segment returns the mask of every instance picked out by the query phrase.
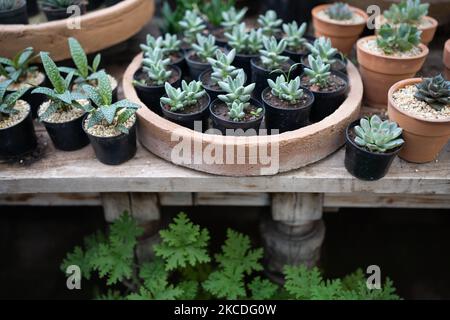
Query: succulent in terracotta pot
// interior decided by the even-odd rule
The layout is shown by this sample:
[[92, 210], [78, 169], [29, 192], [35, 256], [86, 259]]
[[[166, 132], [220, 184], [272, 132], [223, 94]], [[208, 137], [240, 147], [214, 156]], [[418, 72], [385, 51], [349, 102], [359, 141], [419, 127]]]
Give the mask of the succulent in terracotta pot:
[[397, 122], [404, 130], [405, 145], [399, 155], [402, 158], [410, 162], [421, 163], [433, 161], [450, 139], [450, 81], [445, 80], [440, 74], [432, 78], [415, 78], [403, 80], [396, 83], [389, 90], [388, 112], [389, 118]]
[[0, 24], [28, 24], [27, 1], [23, 0], [0, 0]]
[[316, 37], [324, 36], [330, 38], [333, 46], [343, 53], [348, 55], [351, 51], [358, 38], [363, 31], [368, 19], [367, 13], [360, 9], [341, 2], [338, 2], [333, 4], [328, 4], [316, 6], [312, 11], [314, 29]]

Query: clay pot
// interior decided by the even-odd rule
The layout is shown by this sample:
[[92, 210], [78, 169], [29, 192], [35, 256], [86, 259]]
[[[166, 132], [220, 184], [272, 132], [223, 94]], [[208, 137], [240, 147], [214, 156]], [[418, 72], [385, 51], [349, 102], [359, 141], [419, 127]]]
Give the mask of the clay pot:
[[364, 42], [375, 38], [375, 36], [368, 36], [358, 40], [357, 45], [357, 58], [359, 65], [359, 70], [363, 81], [364, 89], [364, 99], [367, 105], [377, 108], [384, 109], [386, 108], [388, 98], [387, 95], [390, 87], [398, 81], [414, 77], [416, 73], [420, 70], [430, 50], [423, 44], [419, 44], [422, 51], [419, 55], [412, 57], [400, 57], [380, 55], [369, 51], [361, 46]]
[[312, 11], [313, 22], [315, 33], [315, 37], [325, 36], [331, 39], [332, 45], [340, 51], [347, 55], [351, 52], [353, 46], [363, 31], [369, 16], [361, 9], [350, 6], [351, 10], [364, 18], [363, 22], [355, 24], [345, 24], [329, 20], [325, 20], [318, 16], [318, 13], [329, 8], [330, 4], [316, 6]]
[[419, 163], [423, 163], [433, 161], [437, 157], [439, 153], [450, 139], [450, 119], [444, 120], [426, 120], [407, 113], [396, 106], [392, 97], [393, 93], [399, 89], [409, 85], [413, 85], [423, 80], [420, 78], [413, 78], [400, 81], [394, 84], [389, 90], [388, 97], [389, 97], [388, 106], [388, 115], [391, 120], [397, 122], [400, 127], [403, 128], [403, 136], [405, 143], [399, 155], [402, 159], [410, 162]]
[[450, 80], [450, 39], [448, 39], [445, 44], [444, 49], [443, 57], [444, 69], [444, 75], [447, 80]]

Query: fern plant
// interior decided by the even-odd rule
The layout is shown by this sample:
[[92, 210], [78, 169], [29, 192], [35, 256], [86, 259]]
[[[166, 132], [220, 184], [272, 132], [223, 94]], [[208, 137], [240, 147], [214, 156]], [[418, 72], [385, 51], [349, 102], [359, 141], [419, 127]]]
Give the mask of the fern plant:
[[288, 49], [293, 50], [298, 50], [304, 48], [307, 41], [304, 37], [307, 27], [307, 23], [305, 22], [298, 26], [297, 22], [293, 20], [293, 22], [281, 25], [285, 34], [284, 38], [286, 41], [286, 45]]
[[277, 77], [275, 82], [269, 78], [267, 81], [271, 89], [271, 93], [275, 96], [282, 100], [288, 101], [292, 104], [296, 103], [304, 96], [304, 91], [300, 87], [301, 83], [299, 75], [295, 79], [288, 81], [284, 75], [281, 75]]
[[318, 87], [323, 88], [327, 86], [329, 81], [329, 78], [331, 74], [330, 69], [331, 68], [330, 64], [324, 63], [320, 57], [315, 58], [314, 56], [310, 55], [308, 57], [308, 61], [310, 68], [305, 67], [304, 72], [309, 78], [309, 83], [313, 85], [317, 85]]
[[26, 92], [29, 88], [23, 88], [8, 94], [6, 94], [9, 86], [14, 81], [10, 80], [7, 80], [0, 83], [0, 122], [7, 119], [19, 111], [14, 108], [17, 102]]
[[29, 47], [17, 53], [12, 60], [4, 57], [0, 57], [0, 75], [4, 76], [6, 79], [10, 79], [14, 82], [19, 82], [23, 81], [26, 77], [27, 73], [31, 73], [37, 70], [37, 66], [30, 66], [30, 64], [38, 55], [34, 55], [33, 47]]
[[220, 24], [223, 28], [225, 32], [231, 32], [234, 27], [235, 26], [240, 24], [244, 17], [248, 9], [245, 7], [238, 11], [237, 12], [236, 8], [233, 6], [226, 11], [222, 12], [222, 21]]
[[148, 78], [156, 85], [161, 85], [168, 81], [172, 75], [172, 71], [168, 69], [170, 62], [170, 58], [164, 58], [162, 50], [159, 48], [155, 48], [155, 49], [147, 52], [142, 62], [143, 69], [147, 74]]
[[216, 51], [216, 59], [211, 58], [207, 58], [208, 63], [210, 64], [212, 68], [211, 78], [216, 84], [220, 81], [224, 81], [228, 76], [233, 78], [238, 74], [239, 70], [235, 67], [231, 65], [235, 57], [236, 51], [237, 50], [233, 49], [227, 54], [223, 53], [220, 49]]
[[200, 34], [197, 34], [197, 43], [192, 44], [192, 47], [197, 56], [198, 57], [199, 57], [201, 61], [206, 62], [207, 62], [207, 58], [209, 58], [213, 57], [215, 53], [218, 48], [215, 44], [215, 37], [212, 35], [204, 36]]
[[313, 44], [307, 43], [305, 44], [309, 50], [310, 54], [317, 58], [318, 57], [320, 57], [323, 62], [330, 65], [336, 62], [336, 58], [335, 58], [338, 53], [337, 49], [332, 47], [331, 40], [328, 38], [324, 37], [320, 37], [315, 40]]
[[282, 19], [278, 19], [276, 12], [272, 10], [268, 10], [263, 14], [259, 15], [257, 22], [260, 27], [261, 28], [264, 35], [269, 36], [274, 36], [281, 31], [280, 27], [283, 23]]
[[261, 56], [261, 62], [266, 69], [271, 70], [281, 69], [283, 64], [290, 59], [287, 57], [282, 55], [282, 54], [286, 48], [286, 43], [287, 45], [285, 38], [277, 42], [276, 38], [272, 36], [271, 38], [265, 37], [263, 39], [263, 44], [264, 48], [259, 51]]
[[388, 24], [383, 24], [380, 29], [378, 35], [376, 39], [377, 45], [384, 53], [389, 54], [393, 54], [396, 52], [405, 52], [410, 50], [416, 46], [420, 43], [420, 39], [421, 31], [414, 26], [406, 24], [401, 24], [398, 26], [392, 26]]
[[348, 4], [340, 2], [336, 2], [328, 7], [325, 12], [331, 19], [336, 20], [342, 21], [344, 20], [348, 20], [352, 19], [353, 14]]
[[179, 24], [183, 31], [184, 37], [185, 42], [191, 45], [196, 41], [197, 35], [202, 33], [206, 28], [206, 27], [202, 19], [198, 15], [195, 11], [191, 10], [186, 10], [183, 19], [179, 23]]
[[404, 0], [399, 3], [392, 4], [390, 8], [383, 13], [386, 20], [390, 23], [397, 24], [404, 23], [418, 25], [422, 19], [424, 17], [428, 14], [429, 4], [427, 3], [423, 3], [419, 0]]

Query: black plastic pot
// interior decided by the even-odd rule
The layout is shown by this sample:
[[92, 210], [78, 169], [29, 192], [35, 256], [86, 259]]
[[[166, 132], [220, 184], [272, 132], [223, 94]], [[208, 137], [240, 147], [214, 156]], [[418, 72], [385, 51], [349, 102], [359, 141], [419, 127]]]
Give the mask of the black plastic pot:
[[317, 122], [321, 120], [335, 112], [343, 102], [347, 96], [349, 85], [348, 77], [342, 73], [333, 71], [332, 74], [336, 75], [342, 79], [346, 81], [346, 86], [339, 90], [334, 92], [313, 92], [315, 99], [311, 112], [310, 118], [311, 122]]
[[47, 96], [44, 95], [39, 93], [35, 94], [32, 94], [32, 91], [38, 86], [44, 86], [46, 82], [46, 78], [44, 76], [44, 80], [35, 87], [30, 87], [21, 98], [21, 100], [24, 100], [30, 105], [32, 118], [35, 119], [37, 116], [37, 112], [41, 104], [47, 100]]
[[[255, 88], [253, 92], [253, 97], [261, 102], [261, 94], [264, 89], [268, 86], [267, 79], [275, 80], [281, 73], [277, 72], [273, 72], [263, 68], [256, 63], [257, 59], [251, 59], [251, 82], [255, 84]], [[301, 67], [297, 66], [291, 73], [291, 78], [295, 78], [296, 76], [301, 74]], [[288, 62], [291, 66], [295, 63], [289, 59]]]
[[[259, 56], [258, 54], [253, 55], [249, 55], [236, 53], [234, 60], [232, 64], [234, 66], [237, 68], [243, 69], [245, 73], [247, 76], [247, 83], [252, 77], [251, 59], [256, 58], [260, 57]], [[229, 45], [227, 49], [230, 49]]]
[[178, 67], [181, 71], [181, 76], [182, 78], [187, 75], [188, 75], [189, 71], [189, 69], [183, 52], [180, 53], [182, 53], [182, 57], [178, 60], [168, 65]]
[[[154, 86], [150, 86], [139, 84], [141, 83], [134, 82], [133, 84], [139, 98], [150, 110], [158, 114], [158, 115], [162, 115], [160, 104], [160, 98], [165, 95], [165, 90], [164, 85]], [[176, 66], [172, 66], [173, 70], [178, 73], [179, 77], [174, 83], [170, 83], [176, 88], [180, 86], [181, 80], [181, 73], [180, 69]], [[136, 80], [136, 76], [142, 72], [142, 68], [136, 71], [133, 79]]]
[[215, 107], [218, 103], [223, 103], [220, 99], [215, 99], [210, 105], [209, 109], [210, 113], [210, 117], [212, 121], [214, 128], [220, 130], [224, 136], [227, 134], [226, 130], [229, 129], [235, 130], [237, 129], [241, 129], [245, 131], [249, 129], [254, 129], [258, 133], [261, 124], [264, 116], [264, 106], [257, 100], [252, 98], [249, 102], [253, 105], [258, 108], [262, 108], [263, 111], [260, 117], [251, 121], [245, 122], [237, 122], [220, 118], [214, 113]]
[[27, 8], [27, 13], [29, 17], [35, 15], [39, 12], [38, 3], [37, 5], [37, 0], [26, 0]]
[[105, 0], [104, 3], [105, 1], [105, 6], [109, 7], [110, 6], [114, 5], [124, 0]]
[[104, 0], [89, 0], [87, 6], [87, 10], [89, 11], [94, 10], [101, 6], [103, 4]]
[[[304, 52], [297, 52], [286, 49], [283, 53], [283, 55], [287, 56], [293, 61], [296, 63], [303, 63], [302, 58], [303, 60], [303, 57], [308, 55], [310, 53], [309, 52], [306, 47]], [[314, 42], [315, 38], [310, 36], [304, 36], [304, 37], [308, 42], [312, 44]]]
[[211, 100], [208, 94], [206, 94], [207, 100], [202, 108], [199, 112], [189, 114], [185, 114], [171, 111], [165, 108], [161, 102], [160, 105], [163, 116], [167, 119], [177, 124], [193, 130], [195, 129], [195, 121], [202, 121], [202, 132], [206, 131], [208, 128], [209, 111], [209, 107]]
[[[347, 74], [347, 60], [344, 56], [344, 59], [340, 54], [336, 54], [335, 58], [340, 62], [334, 63], [336, 64], [331, 65], [331, 71], [335, 71], [340, 72], [344, 74]], [[309, 55], [305, 55], [301, 58], [301, 62], [304, 66], [309, 67], [308, 56]]]
[[189, 73], [190, 75], [193, 80], [198, 80], [200, 75], [203, 71], [211, 69], [211, 67], [209, 63], [204, 63], [192, 60], [191, 57], [194, 53], [195, 52], [191, 51], [186, 54], [185, 58], [189, 69]]
[[382, 179], [386, 175], [395, 157], [401, 149], [401, 147], [399, 147], [390, 152], [380, 153], [371, 152], [357, 145], [350, 135], [350, 131], [354, 127], [359, 124], [359, 120], [352, 122], [346, 129], [346, 136], [345, 166], [349, 173], [358, 179], [370, 181]]
[[32, 151], [36, 148], [37, 144], [37, 140], [31, 115], [30, 111], [27, 116], [20, 122], [11, 127], [3, 129], [0, 129], [0, 158], [8, 158], [20, 156], [28, 153]]
[[62, 123], [51, 123], [44, 120], [42, 121], [56, 149], [64, 151], [72, 151], [80, 149], [89, 144], [89, 140], [86, 134], [83, 129], [82, 124], [85, 115], [79, 117], [68, 122]]
[[[74, 14], [72, 13], [67, 13], [67, 8], [58, 9], [54, 9], [46, 7], [43, 7], [42, 10], [45, 14], [47, 18], [48, 21], [52, 21], [64, 19], [68, 18]], [[84, 14], [85, 14], [87, 10], [85, 4], [77, 4], [80, 8], [81, 12], [79, 13]]]
[[129, 130], [128, 134], [123, 133], [117, 136], [111, 137], [100, 137], [94, 136], [88, 133], [85, 129], [83, 124], [83, 129], [88, 137], [94, 150], [97, 159], [101, 162], [108, 165], [118, 165], [123, 163], [133, 158], [136, 153], [136, 121]]
[[22, 5], [16, 9], [4, 11], [0, 11], [0, 24], [28, 24], [28, 18], [26, 2], [24, 1], [23, 1]]
[[295, 130], [305, 126], [309, 124], [309, 118], [311, 109], [314, 102], [314, 96], [312, 92], [307, 89], [303, 89], [305, 96], [306, 94], [309, 98], [308, 104], [300, 108], [281, 108], [273, 106], [264, 98], [265, 94], [272, 88], [268, 87], [263, 90], [261, 98], [263, 102], [265, 109], [266, 128], [270, 130], [271, 129], [278, 129], [280, 133]]

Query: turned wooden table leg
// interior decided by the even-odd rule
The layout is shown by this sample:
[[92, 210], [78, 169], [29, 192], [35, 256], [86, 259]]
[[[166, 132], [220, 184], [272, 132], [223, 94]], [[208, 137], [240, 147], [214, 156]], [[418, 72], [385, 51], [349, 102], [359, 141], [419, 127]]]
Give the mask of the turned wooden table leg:
[[137, 255], [140, 260], [147, 260], [153, 256], [152, 246], [159, 240], [159, 236], [158, 232], [160, 227], [160, 209], [158, 195], [157, 193], [102, 193], [101, 196], [106, 222], [112, 222], [120, 216], [124, 211], [128, 211], [139, 223], [144, 229], [144, 233], [141, 237], [137, 249]]
[[261, 224], [261, 232], [265, 253], [265, 258], [266, 270], [273, 279], [280, 282], [282, 281], [282, 270], [285, 265], [296, 265], [303, 264], [309, 266], [313, 266], [317, 264], [320, 258], [320, 251], [325, 233], [325, 227], [322, 220], [322, 216], [323, 194], [313, 193], [276, 193], [272, 195], [272, 219], [264, 219]]

